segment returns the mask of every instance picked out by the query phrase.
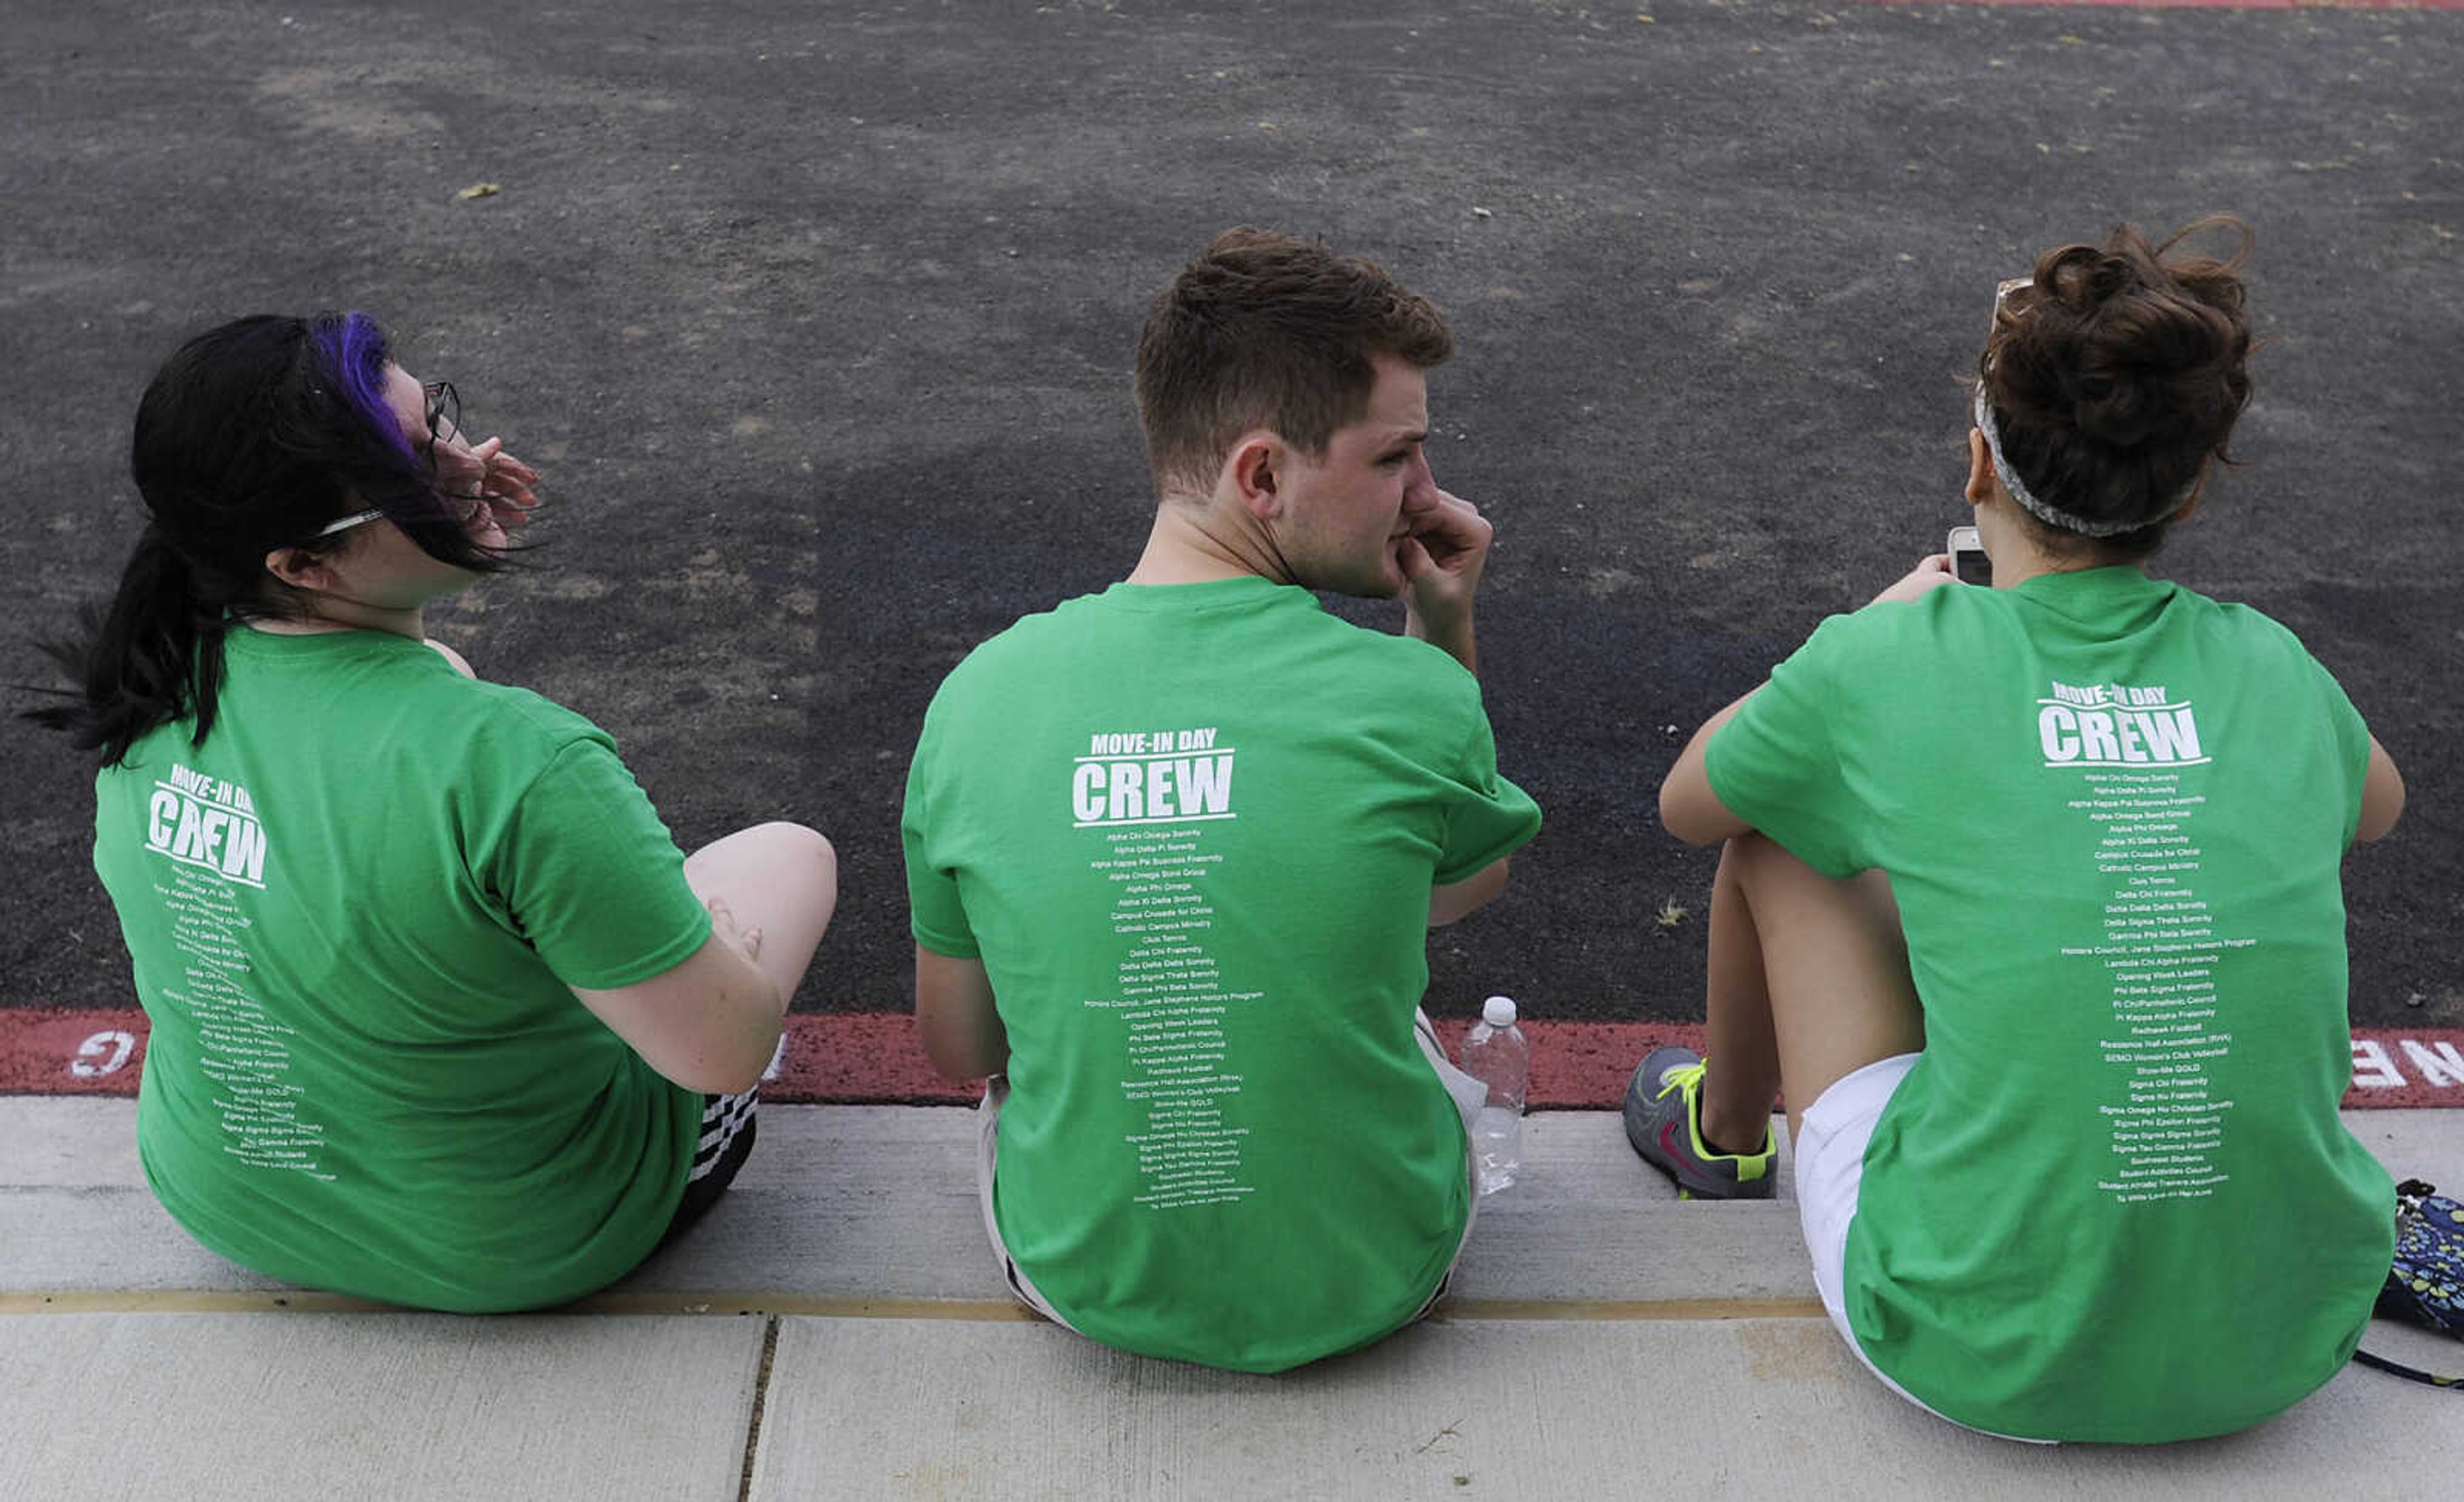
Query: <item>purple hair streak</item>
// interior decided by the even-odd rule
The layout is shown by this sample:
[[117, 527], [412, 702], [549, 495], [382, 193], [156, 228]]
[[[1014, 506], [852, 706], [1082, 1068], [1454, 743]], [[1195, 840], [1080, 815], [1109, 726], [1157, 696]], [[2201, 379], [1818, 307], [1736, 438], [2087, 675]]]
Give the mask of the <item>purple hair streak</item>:
[[416, 465], [418, 457], [386, 398], [385, 372], [390, 361], [389, 345], [382, 328], [366, 315], [356, 310], [343, 313], [318, 315], [311, 322], [311, 339], [324, 366], [361, 420]]

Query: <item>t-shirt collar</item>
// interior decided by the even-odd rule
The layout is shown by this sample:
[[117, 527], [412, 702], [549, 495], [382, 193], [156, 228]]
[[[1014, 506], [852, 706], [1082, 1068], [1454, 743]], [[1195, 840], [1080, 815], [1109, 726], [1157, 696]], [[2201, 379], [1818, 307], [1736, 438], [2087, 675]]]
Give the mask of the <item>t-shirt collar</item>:
[[2136, 564], [2118, 564], [2095, 568], [2036, 575], [2013, 586], [2012, 594], [2071, 617], [2108, 620], [2136, 607], [2153, 607], [2171, 596], [2177, 586], [2168, 581], [2154, 579]]
[[263, 631], [234, 621], [224, 633], [225, 649], [275, 659], [334, 658], [364, 653], [370, 654], [426, 650], [424, 644], [394, 632], [363, 630], [305, 632]]
[[1108, 607], [1152, 612], [1260, 608], [1290, 601], [1303, 601], [1314, 606], [1314, 596], [1301, 586], [1280, 584], [1257, 575], [1243, 575], [1223, 579], [1177, 585], [1135, 585], [1124, 582], [1114, 584], [1098, 596]]

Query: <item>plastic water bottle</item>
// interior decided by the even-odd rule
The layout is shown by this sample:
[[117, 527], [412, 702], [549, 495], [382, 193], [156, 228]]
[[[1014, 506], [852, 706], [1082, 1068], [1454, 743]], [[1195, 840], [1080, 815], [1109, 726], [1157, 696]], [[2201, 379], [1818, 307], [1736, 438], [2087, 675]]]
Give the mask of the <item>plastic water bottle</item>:
[[1476, 1162], [1479, 1194], [1485, 1196], [1511, 1185], [1518, 1175], [1520, 1124], [1529, 1078], [1530, 1050], [1529, 1040], [1517, 1026], [1517, 1004], [1503, 995], [1486, 999], [1481, 1020], [1470, 1028], [1462, 1049], [1461, 1068], [1486, 1087], [1486, 1098], [1474, 1118], [1471, 1140]]

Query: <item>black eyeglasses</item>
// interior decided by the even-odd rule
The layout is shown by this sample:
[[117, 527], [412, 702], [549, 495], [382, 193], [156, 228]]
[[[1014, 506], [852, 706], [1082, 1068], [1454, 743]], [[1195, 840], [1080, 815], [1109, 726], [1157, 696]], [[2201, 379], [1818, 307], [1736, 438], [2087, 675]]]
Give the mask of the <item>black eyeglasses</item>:
[[457, 391], [450, 381], [429, 382], [423, 387], [431, 452], [429, 456], [433, 463], [432, 445], [439, 441], [451, 442], [458, 438], [460, 431], [458, 424], [459, 408]]
[[[456, 444], [460, 439], [458, 392], [450, 381], [435, 381], [423, 385], [428, 442], [420, 447], [420, 457], [427, 462], [432, 478], [437, 475], [436, 444]], [[438, 489], [434, 493], [456, 522], [468, 522], [475, 514], [484, 497], [475, 485], [468, 496]], [[387, 514], [381, 508], [372, 508], [333, 521], [311, 536], [314, 541], [378, 519]]]

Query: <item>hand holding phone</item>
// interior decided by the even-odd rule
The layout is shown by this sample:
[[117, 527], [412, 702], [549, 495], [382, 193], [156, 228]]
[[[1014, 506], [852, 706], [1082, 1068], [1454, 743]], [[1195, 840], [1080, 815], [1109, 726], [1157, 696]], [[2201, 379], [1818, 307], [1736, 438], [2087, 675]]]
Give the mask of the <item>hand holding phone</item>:
[[1991, 586], [1992, 581], [1991, 561], [1982, 548], [1978, 528], [1971, 526], [1961, 526], [1949, 529], [1947, 549], [1950, 557], [1952, 572], [1960, 583]]
[[1910, 572], [1882, 590], [1870, 604], [1900, 603], [1912, 602], [1936, 588], [1947, 586], [1954, 583], [1949, 555], [1936, 552], [1922, 559]]

